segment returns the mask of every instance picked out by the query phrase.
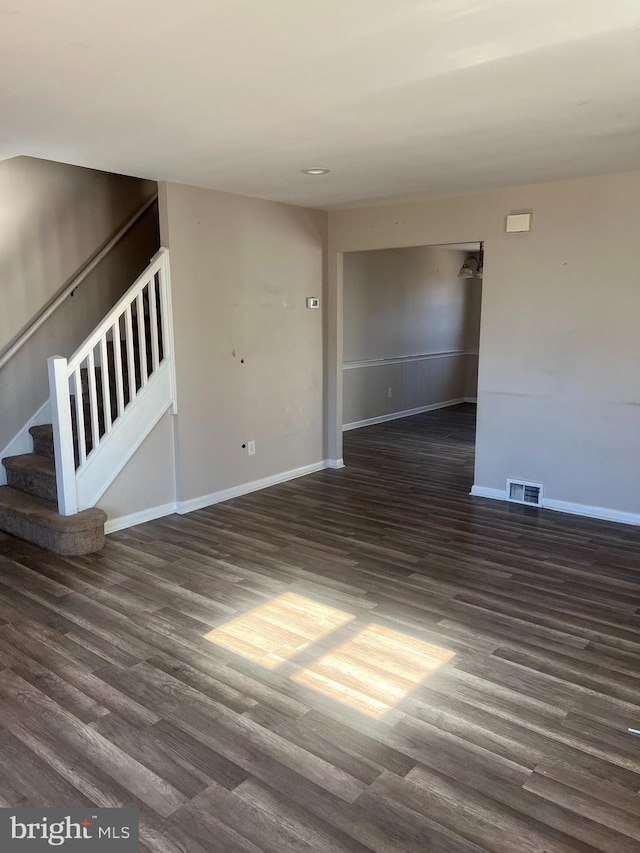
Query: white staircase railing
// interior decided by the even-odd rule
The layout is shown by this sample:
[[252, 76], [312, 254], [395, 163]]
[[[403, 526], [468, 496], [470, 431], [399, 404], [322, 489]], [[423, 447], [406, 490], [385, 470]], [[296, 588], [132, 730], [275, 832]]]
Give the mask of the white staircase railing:
[[176, 404], [169, 257], [168, 250], [162, 248], [154, 257], [148, 267], [70, 359], [54, 356], [48, 360], [59, 513], [71, 515], [94, 504], [169, 406], [175, 414]]

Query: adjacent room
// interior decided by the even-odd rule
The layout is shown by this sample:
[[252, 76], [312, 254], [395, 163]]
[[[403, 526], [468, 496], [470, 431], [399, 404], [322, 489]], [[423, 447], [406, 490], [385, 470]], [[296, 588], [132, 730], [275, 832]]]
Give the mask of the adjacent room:
[[32, 2], [0, 10], [0, 297], [0, 850], [94, 849], [146, 853], [640, 853], [640, 292], [636, 246], [640, 216], [640, 16], [630, 2], [415, 0], [211, 0]]
[[[438, 416], [426, 417], [425, 413], [447, 408], [450, 422], [465, 427], [474, 419], [477, 390], [483, 267], [481, 243], [455, 244], [345, 253], [343, 280], [343, 431], [358, 430], [402, 419], [411, 419], [404, 423], [372, 430], [365, 435], [370, 440], [402, 441], [403, 429], [410, 429], [414, 435], [424, 426], [438, 422]], [[446, 432], [451, 459], [455, 457], [456, 429]], [[380, 463], [384, 466], [384, 454], [380, 443]], [[351, 462], [347, 453], [345, 463]]]

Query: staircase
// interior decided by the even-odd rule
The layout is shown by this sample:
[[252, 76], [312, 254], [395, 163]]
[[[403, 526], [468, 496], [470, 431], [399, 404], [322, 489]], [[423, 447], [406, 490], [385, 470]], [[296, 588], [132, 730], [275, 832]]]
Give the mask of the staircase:
[[101, 550], [104, 545], [104, 525], [108, 517], [102, 509], [91, 508], [69, 516], [61, 515], [58, 511], [56, 474], [54, 457], [53, 428], [51, 424], [35, 426], [30, 429], [34, 448], [33, 453], [4, 458], [2, 462], [6, 469], [7, 485], [0, 487], [0, 529], [55, 553], [66, 556], [86, 554]]
[[49, 359], [52, 422], [29, 427], [33, 452], [2, 458], [8, 484], [0, 487], [0, 529], [66, 557], [100, 551], [104, 545], [104, 527], [108, 515], [94, 505], [157, 421], [175, 401], [168, 251], [161, 249], [149, 266], [69, 361], [56, 356]]

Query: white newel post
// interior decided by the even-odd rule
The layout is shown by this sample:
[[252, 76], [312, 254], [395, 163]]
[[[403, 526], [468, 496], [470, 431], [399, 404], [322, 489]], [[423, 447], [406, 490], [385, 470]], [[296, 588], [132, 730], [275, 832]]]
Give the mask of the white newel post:
[[77, 495], [74, 450], [67, 359], [58, 356], [48, 358], [48, 371], [49, 379], [57, 487], [58, 507], [60, 514], [67, 516], [77, 513]]

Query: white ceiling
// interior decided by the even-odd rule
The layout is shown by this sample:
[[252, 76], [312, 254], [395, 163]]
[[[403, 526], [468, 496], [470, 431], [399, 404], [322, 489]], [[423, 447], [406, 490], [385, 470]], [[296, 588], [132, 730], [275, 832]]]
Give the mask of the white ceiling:
[[[161, 180], [165, 179], [318, 207], [329, 207], [388, 198], [450, 194], [583, 175], [640, 169], [640, 2], [636, 0], [54, 0], [0, 0], [0, 158], [24, 154]], [[331, 175], [306, 177], [299, 170], [313, 165], [331, 168]]]

